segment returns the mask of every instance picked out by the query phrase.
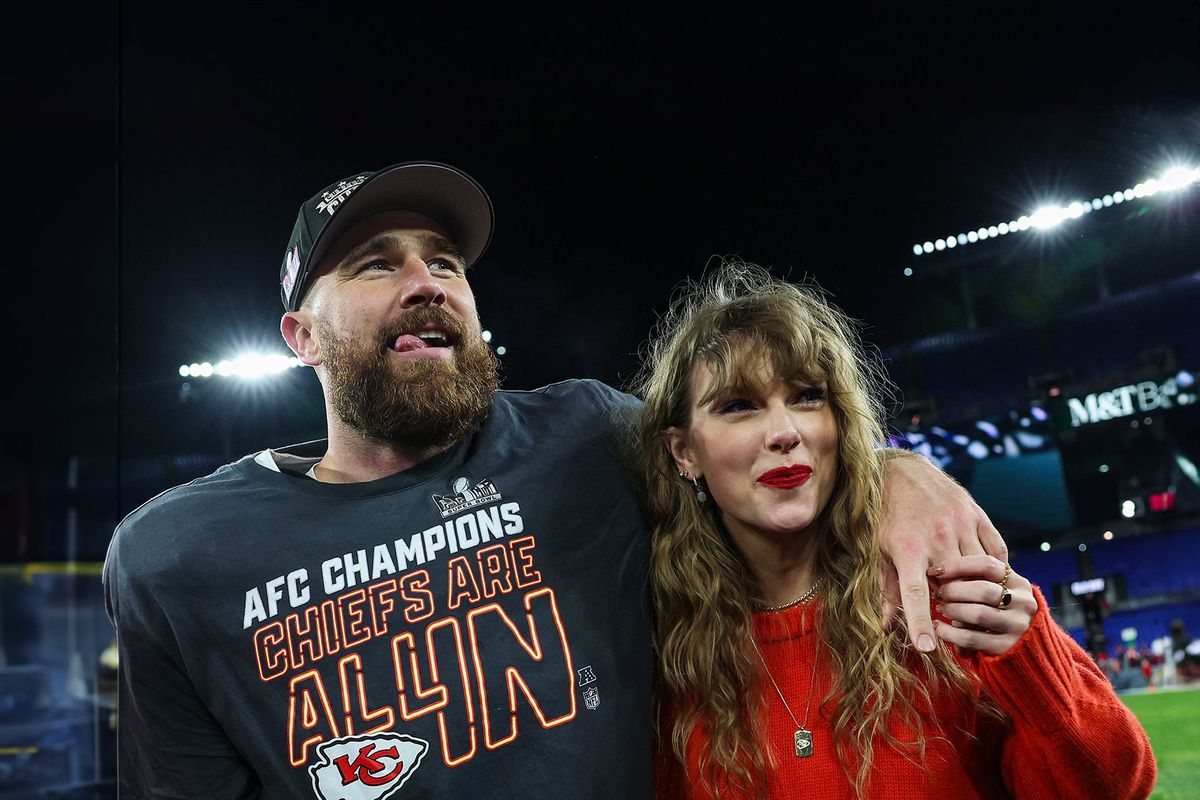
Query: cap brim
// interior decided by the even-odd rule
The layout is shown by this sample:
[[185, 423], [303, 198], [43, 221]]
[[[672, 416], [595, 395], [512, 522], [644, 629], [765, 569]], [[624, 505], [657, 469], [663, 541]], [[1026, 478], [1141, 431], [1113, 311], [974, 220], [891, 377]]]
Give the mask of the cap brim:
[[313, 274], [329, 249], [344, 232], [363, 219], [381, 211], [394, 210], [412, 211], [428, 217], [446, 230], [468, 264], [473, 265], [486, 249], [491, 239], [494, 226], [494, 216], [491, 202], [481, 185], [469, 176], [453, 167], [433, 162], [407, 162], [380, 170], [347, 199], [334, 218], [321, 232], [308, 257], [309, 273]]

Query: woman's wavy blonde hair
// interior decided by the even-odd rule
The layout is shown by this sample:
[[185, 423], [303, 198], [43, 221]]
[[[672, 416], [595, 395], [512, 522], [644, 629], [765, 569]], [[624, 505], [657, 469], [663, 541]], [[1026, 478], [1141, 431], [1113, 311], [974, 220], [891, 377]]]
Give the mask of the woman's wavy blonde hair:
[[[769, 757], [762, 747], [763, 671], [752, 637], [752, 601], [760, 597], [754, 578], [726, 532], [715, 503], [698, 504], [691, 485], [680, 479], [667, 447], [669, 429], [688, 430], [692, 411], [727, 387], [755, 386], [762, 374], [824, 387], [838, 426], [839, 475], [816, 529], [825, 531], [817, 545], [815, 572], [823, 595], [819, 654], [833, 672], [833, 687], [821, 702], [831, 717], [838, 760], [859, 796], [865, 792], [876, 742], [883, 741], [918, 760], [923, 756], [926, 739], [919, 712], [932, 704], [931, 692], [947, 690], [969, 702], [976, 683], [942, 648], [929, 657], [909, 647], [904, 625], [885, 633], [880, 582], [882, 555], [876, 538], [882, 512], [883, 370], [864, 356], [856, 325], [827, 301], [819, 289], [778, 280], [760, 266], [726, 260], [680, 290], [648, 341], [634, 389], [646, 402], [638, 430], [639, 464], [652, 531], [652, 565], [659, 742], [684, 763], [688, 737], [700, 725], [709, 744], [700, 762], [701, 780], [719, 798], [723, 785], [764, 796]], [[708, 397], [690, 397], [690, 378], [700, 363], [715, 375]], [[894, 715], [917, 735], [912, 743], [897, 741], [887, 727]]]

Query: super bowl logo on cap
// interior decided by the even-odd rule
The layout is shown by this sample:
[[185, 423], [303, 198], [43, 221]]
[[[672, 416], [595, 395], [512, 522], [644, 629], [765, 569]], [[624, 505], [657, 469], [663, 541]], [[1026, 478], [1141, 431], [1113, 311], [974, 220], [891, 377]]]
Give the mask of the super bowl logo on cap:
[[282, 282], [283, 288], [285, 293], [290, 296], [300, 265], [299, 250], [299, 246], [295, 246], [288, 251], [285, 260], [285, 273]]
[[334, 187], [322, 194], [322, 202], [317, 205], [317, 211], [327, 213], [332, 216], [340, 205], [369, 177], [369, 172], [341, 181]]

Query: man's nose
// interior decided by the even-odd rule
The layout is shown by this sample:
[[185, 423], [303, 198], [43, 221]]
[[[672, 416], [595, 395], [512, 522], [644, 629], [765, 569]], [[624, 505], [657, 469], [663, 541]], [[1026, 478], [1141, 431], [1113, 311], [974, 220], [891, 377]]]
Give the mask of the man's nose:
[[420, 259], [414, 259], [404, 266], [406, 274], [404, 281], [401, 302], [403, 308], [411, 308], [434, 305], [440, 306], [446, 302], [446, 294], [440, 283], [431, 273], [426, 263]]

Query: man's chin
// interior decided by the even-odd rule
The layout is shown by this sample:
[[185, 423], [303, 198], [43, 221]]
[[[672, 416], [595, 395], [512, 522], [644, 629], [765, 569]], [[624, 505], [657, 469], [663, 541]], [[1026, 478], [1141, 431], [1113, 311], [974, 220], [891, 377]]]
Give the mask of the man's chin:
[[499, 382], [496, 358], [483, 343], [459, 343], [450, 348], [424, 348], [450, 351], [445, 354], [414, 356], [388, 349], [357, 359], [353, 350], [335, 337], [329, 337], [327, 366], [330, 374], [329, 390], [335, 412], [350, 427], [369, 437], [418, 447], [445, 446], [467, 435], [485, 419]]
[[450, 363], [456, 361], [456, 351], [450, 347], [431, 347], [405, 351], [388, 350], [388, 362], [401, 364]]
[[394, 353], [386, 359], [387, 371], [398, 381], [417, 384], [415, 388], [419, 388], [419, 384], [428, 381], [449, 380], [461, 375], [457, 357], [452, 353], [443, 356], [414, 358]]

